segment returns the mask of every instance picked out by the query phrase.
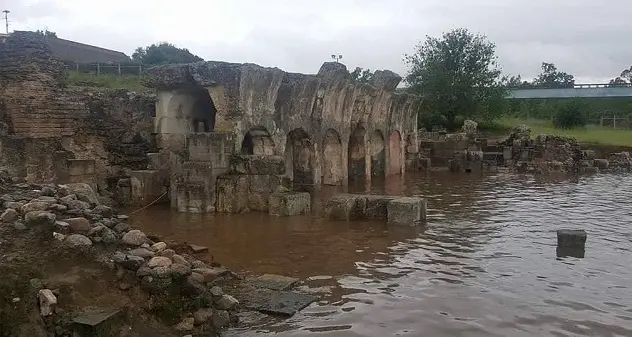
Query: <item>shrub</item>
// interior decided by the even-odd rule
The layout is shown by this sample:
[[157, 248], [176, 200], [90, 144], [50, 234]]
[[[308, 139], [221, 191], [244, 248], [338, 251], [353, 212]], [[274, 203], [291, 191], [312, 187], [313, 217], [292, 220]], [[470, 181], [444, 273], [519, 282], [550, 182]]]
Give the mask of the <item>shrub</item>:
[[559, 106], [557, 111], [554, 116], [553, 120], [553, 124], [556, 128], [565, 129], [569, 129], [579, 127], [584, 127], [587, 123], [587, 118], [585, 113], [581, 106], [578, 102], [574, 101]]

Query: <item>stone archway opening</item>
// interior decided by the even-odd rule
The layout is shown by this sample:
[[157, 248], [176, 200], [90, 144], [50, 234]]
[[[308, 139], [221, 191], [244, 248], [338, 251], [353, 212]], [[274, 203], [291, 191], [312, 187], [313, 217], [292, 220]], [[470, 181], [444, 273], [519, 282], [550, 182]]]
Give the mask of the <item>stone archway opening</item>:
[[302, 128], [292, 130], [288, 135], [285, 150], [285, 155], [286, 173], [293, 182], [293, 186], [310, 186], [315, 184], [314, 169], [316, 161], [313, 144], [309, 134]]
[[365, 138], [366, 130], [362, 127], [357, 127], [350, 136], [348, 150], [348, 180], [351, 182], [358, 182], [366, 179], [366, 155]]
[[385, 149], [385, 142], [384, 137], [381, 131], [377, 130], [372, 132], [370, 140], [371, 169], [371, 179], [384, 179], [385, 177], [386, 160]]
[[173, 95], [168, 104], [168, 117], [174, 118], [178, 123], [167, 126], [168, 130], [163, 130], [163, 133], [188, 133], [213, 132], [215, 127], [215, 121], [217, 110], [207, 89], [199, 86], [176, 90]]
[[402, 169], [401, 142], [401, 136], [400, 132], [396, 130], [389, 137], [389, 175], [397, 175], [401, 174]]
[[244, 137], [241, 147], [241, 154], [262, 155], [275, 155], [275, 144], [271, 136], [267, 130], [263, 127], [254, 127], [249, 130]]
[[328, 185], [341, 185], [344, 179], [343, 165], [342, 146], [341, 138], [337, 131], [329, 128], [325, 133], [323, 142], [322, 177], [323, 184]]

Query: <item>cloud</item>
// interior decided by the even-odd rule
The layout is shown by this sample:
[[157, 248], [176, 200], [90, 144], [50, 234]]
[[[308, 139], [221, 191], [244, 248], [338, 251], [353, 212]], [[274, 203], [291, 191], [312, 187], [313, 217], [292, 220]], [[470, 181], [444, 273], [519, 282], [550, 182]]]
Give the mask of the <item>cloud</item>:
[[391, 69], [404, 75], [407, 67], [402, 62], [404, 53], [412, 52], [415, 44], [427, 35], [436, 36], [449, 29], [463, 27], [485, 34], [496, 44], [500, 63], [506, 73], [520, 74], [525, 78], [533, 78], [539, 73], [541, 62], [554, 62], [560, 70], [574, 74], [580, 82], [607, 81], [632, 64], [632, 47], [626, 42], [632, 31], [628, 16], [632, 9], [632, 2], [628, 0], [610, 0], [606, 3], [592, 0], [472, 0], [468, 1], [456, 0], [332, 0], [310, 1], [286, 0], [236, 0], [230, 1], [208, 0], [180, 0], [176, 2], [164, 0], [112, 0], [106, 3], [88, 0], [0, 0], [0, 7], [10, 9], [13, 29], [51, 29], [61, 37], [119, 50], [131, 54], [136, 47], [162, 41], [168, 41], [187, 48], [206, 59], [259, 63], [266, 66], [276, 66], [288, 71], [314, 73], [331, 53], [340, 53], [349, 68]]

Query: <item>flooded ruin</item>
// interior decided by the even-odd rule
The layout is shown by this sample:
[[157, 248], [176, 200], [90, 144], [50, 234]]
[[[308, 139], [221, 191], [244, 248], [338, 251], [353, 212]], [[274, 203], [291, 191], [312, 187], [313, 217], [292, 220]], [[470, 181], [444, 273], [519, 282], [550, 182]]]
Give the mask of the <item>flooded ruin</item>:
[[[631, 175], [596, 175], [577, 178], [562, 176], [549, 178], [510, 174], [458, 175], [443, 173], [409, 174], [404, 180], [392, 178], [383, 183], [374, 183], [369, 192], [397, 195], [425, 195], [428, 199], [428, 221], [423, 227], [392, 227], [381, 221], [332, 221], [320, 216], [323, 202], [339, 189], [324, 189], [314, 194], [312, 215], [281, 218], [262, 213], [193, 215], [178, 213], [165, 207], [156, 207], [134, 216], [133, 224], [147, 232], [179, 241], [195, 242], [210, 247], [215, 258], [235, 270], [253, 274], [275, 273], [297, 277], [305, 281], [303, 289], [322, 295], [320, 300], [288, 320], [256, 317], [246, 318], [228, 334], [234, 336], [418, 336], [420, 331], [432, 336], [627, 336], [632, 335], [632, 299], [628, 261], [632, 256], [629, 226], [632, 216], [629, 204], [632, 182]], [[555, 230], [569, 227], [585, 229], [589, 234], [585, 258], [556, 258]], [[367, 192], [363, 185], [350, 191]]]

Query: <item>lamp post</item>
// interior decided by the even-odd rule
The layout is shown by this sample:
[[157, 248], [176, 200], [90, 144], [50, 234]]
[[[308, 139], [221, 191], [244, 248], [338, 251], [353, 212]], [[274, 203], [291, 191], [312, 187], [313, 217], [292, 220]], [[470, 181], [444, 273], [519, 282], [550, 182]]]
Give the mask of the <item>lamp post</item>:
[[8, 14], [11, 12], [8, 10], [3, 10], [5, 22], [6, 33], [8, 36], [9, 31], [9, 27]]
[[334, 54], [332, 54], [331, 57], [336, 63], [339, 63], [339, 60], [343, 58], [343, 56], [339, 54], [338, 55]]

